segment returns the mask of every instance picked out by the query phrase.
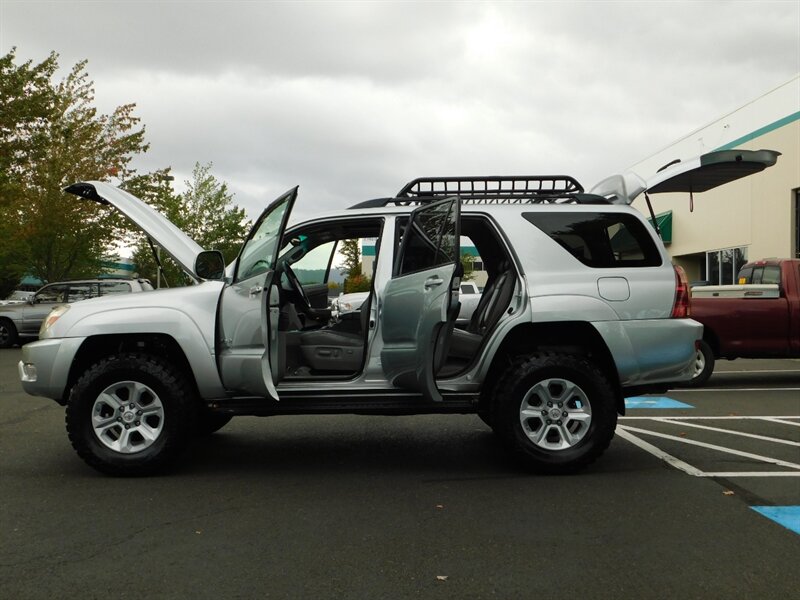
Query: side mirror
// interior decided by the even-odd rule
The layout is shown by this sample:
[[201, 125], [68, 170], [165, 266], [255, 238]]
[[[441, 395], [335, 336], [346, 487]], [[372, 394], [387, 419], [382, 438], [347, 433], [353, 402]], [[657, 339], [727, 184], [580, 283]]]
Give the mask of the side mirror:
[[206, 280], [220, 280], [224, 278], [225, 265], [223, 256], [221, 252], [216, 250], [202, 251], [197, 257], [195, 261], [194, 270], [195, 274], [200, 278]]

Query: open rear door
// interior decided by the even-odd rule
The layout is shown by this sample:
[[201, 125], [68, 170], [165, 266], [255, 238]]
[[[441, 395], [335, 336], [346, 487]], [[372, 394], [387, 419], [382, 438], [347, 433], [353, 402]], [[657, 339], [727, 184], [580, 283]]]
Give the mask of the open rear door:
[[456, 272], [460, 259], [459, 235], [460, 205], [458, 198], [447, 198], [414, 210], [402, 237], [400, 249], [395, 261], [393, 277], [386, 287], [380, 316], [384, 345], [381, 355], [382, 366], [388, 380], [397, 386], [422, 393], [425, 399], [441, 402], [442, 398], [436, 386], [434, 375], [437, 349], [447, 348], [447, 340], [439, 337], [449, 335], [456, 315], [453, 309], [458, 301], [458, 279]]

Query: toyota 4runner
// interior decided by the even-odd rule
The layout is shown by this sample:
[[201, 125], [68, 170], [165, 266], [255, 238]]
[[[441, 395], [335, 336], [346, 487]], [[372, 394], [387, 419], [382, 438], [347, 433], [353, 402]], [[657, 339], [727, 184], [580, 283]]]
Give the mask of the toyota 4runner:
[[[700, 191], [773, 165], [777, 152], [724, 151], [668, 167], [649, 183], [630, 173], [605, 180], [588, 193], [570, 176], [426, 178], [414, 180], [393, 197], [369, 201], [286, 228], [298, 188], [275, 200], [256, 221], [236, 260], [225, 269], [219, 252], [206, 251], [149, 206], [123, 190], [102, 182], [76, 183], [65, 191], [118, 208], [155, 240], [197, 281], [197, 285], [60, 306], [48, 316], [39, 341], [24, 346], [18, 371], [25, 391], [65, 404], [67, 433], [75, 450], [91, 466], [105, 473], [131, 475], [151, 473], [172, 463], [194, 434], [214, 432], [236, 415], [477, 413], [526, 466], [542, 472], [571, 472], [591, 462], [609, 446], [626, 396], [665, 389], [691, 377], [702, 326], [690, 318], [690, 291], [681, 270], [674, 268], [655, 230], [629, 203], [643, 191]], [[352, 319], [333, 319], [327, 304], [327, 283], [341, 241], [375, 239], [371, 292]], [[489, 278], [470, 321], [456, 327], [462, 238], [477, 248]], [[306, 276], [321, 265], [321, 276], [311, 283]]]

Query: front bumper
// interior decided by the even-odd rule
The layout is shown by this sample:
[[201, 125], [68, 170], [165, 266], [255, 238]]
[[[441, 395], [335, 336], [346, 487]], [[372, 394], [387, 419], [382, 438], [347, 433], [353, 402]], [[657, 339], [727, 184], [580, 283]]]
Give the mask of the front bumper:
[[22, 358], [18, 364], [18, 372], [23, 389], [29, 394], [54, 399], [60, 404], [65, 404], [66, 400], [65, 394], [70, 370], [77, 352], [85, 338], [56, 338], [41, 340], [27, 344], [22, 347]]

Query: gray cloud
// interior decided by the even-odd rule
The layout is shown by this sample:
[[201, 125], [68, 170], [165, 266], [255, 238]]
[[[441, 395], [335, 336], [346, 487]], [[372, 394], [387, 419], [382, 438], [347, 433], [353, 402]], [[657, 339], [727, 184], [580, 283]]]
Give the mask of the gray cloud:
[[41, 60], [52, 49], [60, 53], [64, 67], [87, 57], [101, 111], [132, 101], [146, 126], [151, 150], [137, 162], [142, 171], [172, 165], [179, 180], [188, 176], [195, 161], [215, 163], [213, 173], [230, 184], [238, 201], [254, 217], [270, 198], [299, 183], [298, 216], [396, 192], [405, 181], [420, 175], [571, 173], [588, 185], [782, 83], [800, 71], [800, 4], [793, 2], [696, 2], [450, 3], [48, 2], [0, 0], [0, 50], [17, 45], [19, 56]]

